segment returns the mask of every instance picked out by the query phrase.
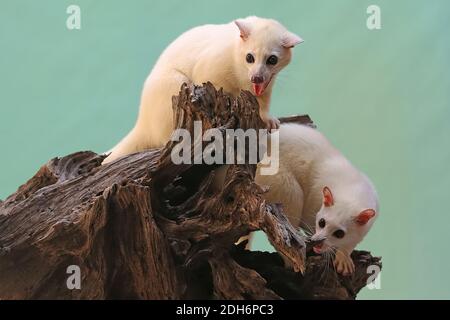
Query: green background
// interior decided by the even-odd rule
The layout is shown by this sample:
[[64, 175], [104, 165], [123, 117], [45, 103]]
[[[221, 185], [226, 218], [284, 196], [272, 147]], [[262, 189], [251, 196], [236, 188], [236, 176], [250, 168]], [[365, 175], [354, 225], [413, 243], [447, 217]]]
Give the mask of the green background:
[[[142, 84], [159, 54], [177, 35], [191, 27], [206, 23], [223, 23], [252, 14], [277, 19], [306, 40], [296, 48], [292, 63], [282, 73], [276, 83], [271, 109], [274, 116], [309, 113], [319, 127], [348, 158], [371, 177], [377, 187], [381, 202], [381, 215], [361, 247], [384, 257], [380, 291], [364, 289], [359, 298], [450, 298], [450, 265], [449, 244], [450, 224], [449, 199], [450, 127], [447, 122], [450, 116], [450, 0], [419, 1], [344, 0], [334, 1], [136, 1], [76, 0], [34, 1], [1, 0], [0, 5], [0, 198], [4, 198], [35, 173], [38, 168], [50, 158], [81, 150], [106, 151], [128, 132], [135, 121]], [[371, 31], [366, 28], [366, 7], [374, 3], [381, 7], [382, 30]], [[66, 8], [70, 3], [81, 6], [82, 29], [71, 31], [66, 28]], [[270, 248], [259, 235], [256, 248]]]

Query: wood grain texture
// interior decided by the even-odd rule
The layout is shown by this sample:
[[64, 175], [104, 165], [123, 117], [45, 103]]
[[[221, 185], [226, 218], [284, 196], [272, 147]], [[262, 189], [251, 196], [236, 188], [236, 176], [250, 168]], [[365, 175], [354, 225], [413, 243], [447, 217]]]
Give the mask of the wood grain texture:
[[[369, 264], [381, 265], [380, 258], [373, 258], [368, 252], [354, 252], [356, 273], [350, 278], [339, 277], [332, 269], [324, 272], [325, 262], [321, 257], [307, 254], [305, 241], [286, 219], [280, 206], [266, 203], [263, 198], [264, 189], [255, 184], [254, 177], [256, 166], [252, 164], [230, 165], [227, 172], [226, 184], [222, 190], [214, 191], [210, 188], [217, 166], [203, 164], [187, 164], [175, 165], [169, 156], [177, 143], [171, 141], [163, 148], [132, 154], [105, 165], [100, 165], [105, 156], [86, 151], [51, 160], [13, 194], [0, 203], [0, 299], [218, 299], [271, 299], [328, 298], [353, 299], [369, 277], [365, 270]], [[194, 120], [202, 120], [203, 129], [218, 128], [222, 130], [238, 128], [263, 128], [257, 102], [249, 92], [243, 92], [238, 98], [232, 98], [208, 83], [197, 87], [183, 86], [179, 96], [173, 98], [175, 128], [184, 128], [192, 132]], [[303, 275], [285, 268], [278, 253], [249, 252], [234, 244], [243, 234], [262, 229], [278, 252], [283, 253], [298, 270], [306, 270]], [[71, 265], [78, 265], [81, 271], [81, 290], [67, 289], [67, 268]], [[312, 124], [308, 116], [295, 116], [281, 121]], [[197, 146], [192, 142], [192, 151]], [[208, 143], [200, 142], [204, 148]]]

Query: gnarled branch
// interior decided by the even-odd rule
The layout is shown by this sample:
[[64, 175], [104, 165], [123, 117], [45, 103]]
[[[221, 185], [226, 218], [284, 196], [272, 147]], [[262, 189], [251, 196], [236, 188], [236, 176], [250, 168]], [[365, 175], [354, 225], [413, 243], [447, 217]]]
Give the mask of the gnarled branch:
[[[174, 165], [170, 157], [176, 142], [169, 142], [165, 147], [129, 155], [107, 165], [100, 165], [105, 156], [86, 151], [50, 160], [26, 183], [0, 204], [0, 299], [56, 298], [61, 299], [169, 299], [194, 298], [253, 299], [307, 298], [354, 298], [367, 279], [366, 268], [369, 264], [381, 265], [378, 259], [365, 252], [355, 252], [356, 274], [349, 278], [340, 277], [331, 270], [323, 275], [324, 260], [318, 256], [308, 256], [305, 262], [305, 242], [285, 217], [280, 206], [266, 203], [263, 197], [264, 190], [254, 182], [255, 164], [229, 165], [224, 189], [215, 191], [210, 188], [217, 165], [195, 164]], [[203, 129], [220, 128], [224, 133], [226, 129], [258, 129], [263, 127], [257, 102], [249, 92], [243, 92], [236, 100], [209, 84], [198, 87], [183, 86], [179, 96], [173, 100], [176, 128], [185, 128], [192, 133], [194, 120], [201, 120]], [[293, 265], [298, 269], [307, 268], [304, 275], [285, 268], [278, 253], [250, 252], [234, 245], [235, 241], [249, 232], [262, 229], [277, 251], [290, 258]], [[72, 265], [78, 266], [81, 273], [81, 288], [74, 290], [67, 286], [68, 277], [67, 268]], [[313, 124], [307, 116], [289, 118], [286, 120]], [[191, 146], [192, 151], [199, 142], [204, 148], [207, 143], [197, 140]]]

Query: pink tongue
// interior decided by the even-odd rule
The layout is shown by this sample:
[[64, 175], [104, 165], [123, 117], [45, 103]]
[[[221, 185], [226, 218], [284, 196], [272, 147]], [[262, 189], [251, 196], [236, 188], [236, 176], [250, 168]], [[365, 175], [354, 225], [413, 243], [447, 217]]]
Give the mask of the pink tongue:
[[317, 254], [320, 254], [321, 252], [322, 245], [317, 245], [313, 247], [313, 251]]
[[256, 96], [260, 96], [264, 91], [264, 85], [262, 84], [255, 84], [254, 82], [253, 86], [253, 90]]

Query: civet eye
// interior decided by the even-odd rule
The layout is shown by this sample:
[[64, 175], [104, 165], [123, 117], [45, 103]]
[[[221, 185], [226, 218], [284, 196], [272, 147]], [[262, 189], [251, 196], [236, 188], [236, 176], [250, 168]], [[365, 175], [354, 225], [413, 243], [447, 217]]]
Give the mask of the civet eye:
[[336, 230], [333, 234], [333, 236], [340, 239], [344, 237], [345, 236], [345, 232], [343, 230], [340, 229]]
[[247, 64], [248, 63], [254, 63], [255, 61], [254, 56], [252, 54], [248, 53], [246, 57]]
[[272, 55], [267, 59], [266, 63], [270, 65], [274, 65], [277, 64], [278, 60], [277, 56], [273, 55]]
[[320, 228], [324, 228], [326, 224], [325, 219], [321, 218], [318, 223], [318, 225]]

